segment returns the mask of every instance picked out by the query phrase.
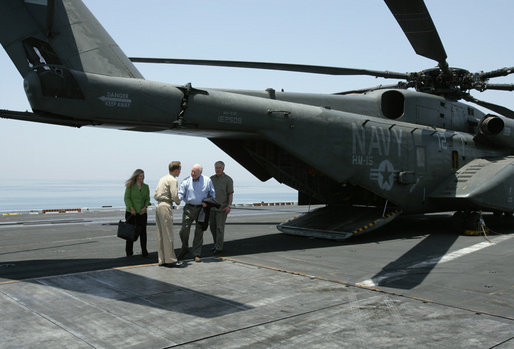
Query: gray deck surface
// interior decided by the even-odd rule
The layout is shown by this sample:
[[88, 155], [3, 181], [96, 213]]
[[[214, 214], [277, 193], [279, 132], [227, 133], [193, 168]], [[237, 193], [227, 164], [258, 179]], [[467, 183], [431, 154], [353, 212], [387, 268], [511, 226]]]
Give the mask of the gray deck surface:
[[[296, 207], [247, 208], [234, 209], [227, 223], [225, 251], [221, 257], [211, 257], [212, 239], [208, 230], [205, 234], [203, 263], [188, 260], [183, 268], [164, 268], [156, 265], [155, 225], [149, 224], [149, 259], [140, 256], [124, 257], [124, 242], [115, 237], [116, 223], [124, 213], [114, 211], [73, 214], [0, 216], [0, 310], [0, 348], [245, 348], [399, 348], [514, 348], [514, 281], [512, 267], [514, 242], [511, 224], [495, 226], [498, 235], [482, 236], [460, 236], [450, 231], [449, 215], [429, 215], [400, 219], [384, 229], [352, 241], [339, 242], [284, 235], [276, 230], [275, 225], [307, 209]], [[179, 210], [175, 219], [177, 236], [181, 219]], [[136, 242], [135, 253], [141, 252]], [[149, 222], [155, 222], [151, 212]], [[175, 236], [176, 248], [180, 240]]]

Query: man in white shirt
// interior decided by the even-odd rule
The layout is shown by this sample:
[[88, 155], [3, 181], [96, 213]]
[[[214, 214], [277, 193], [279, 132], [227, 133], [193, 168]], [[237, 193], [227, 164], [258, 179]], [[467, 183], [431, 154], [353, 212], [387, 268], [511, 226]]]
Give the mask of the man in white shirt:
[[189, 236], [192, 223], [196, 221], [192, 250], [192, 252], [195, 262], [201, 262], [201, 251], [203, 243], [203, 230], [198, 222], [198, 218], [203, 204], [203, 200], [209, 197], [215, 198], [215, 192], [211, 181], [209, 177], [202, 175], [203, 169], [201, 165], [195, 164], [192, 168], [191, 175], [183, 180], [179, 189], [179, 199], [185, 201], [185, 206], [183, 212], [182, 227], [180, 232], [180, 236], [182, 243], [182, 249], [178, 257], [179, 260], [184, 258], [189, 251]]

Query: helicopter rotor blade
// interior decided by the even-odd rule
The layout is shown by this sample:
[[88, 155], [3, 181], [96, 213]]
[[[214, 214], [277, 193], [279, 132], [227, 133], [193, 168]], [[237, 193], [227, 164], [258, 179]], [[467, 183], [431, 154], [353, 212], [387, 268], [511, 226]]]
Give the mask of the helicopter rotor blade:
[[441, 40], [435, 26], [423, 0], [384, 0], [405, 34], [417, 54], [436, 61], [443, 70], [447, 69], [447, 65], [446, 61], [447, 55]]
[[332, 75], [368, 75], [376, 77], [398, 79], [405, 79], [410, 75], [406, 73], [383, 71], [378, 71], [362, 69], [322, 66], [294, 64], [263, 62], [235, 61], [221, 60], [180, 59], [170, 58], [156, 58], [130, 57], [130, 61], [137, 63], [156, 63], [171, 64], [194, 65], [211, 66], [260, 69], [287, 71]]
[[469, 102], [471, 102], [498, 113], [508, 118], [513, 119], [514, 119], [514, 111], [505, 107], [495, 104], [492, 103], [479, 100], [468, 94], [463, 94], [462, 98]]

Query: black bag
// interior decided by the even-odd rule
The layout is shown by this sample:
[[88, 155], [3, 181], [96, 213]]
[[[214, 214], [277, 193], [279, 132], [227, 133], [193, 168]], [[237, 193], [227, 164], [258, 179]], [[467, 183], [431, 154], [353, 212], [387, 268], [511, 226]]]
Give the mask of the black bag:
[[202, 203], [206, 203], [207, 207], [202, 207], [197, 220], [197, 224], [201, 224], [200, 225], [203, 231], [207, 230], [209, 222], [210, 212], [211, 208], [213, 207], [218, 208], [221, 206], [214, 198], [210, 197], [208, 197], [202, 201]]
[[138, 237], [135, 224], [131, 224], [127, 222], [124, 222], [120, 220], [118, 224], [117, 237], [130, 241], [136, 241]]

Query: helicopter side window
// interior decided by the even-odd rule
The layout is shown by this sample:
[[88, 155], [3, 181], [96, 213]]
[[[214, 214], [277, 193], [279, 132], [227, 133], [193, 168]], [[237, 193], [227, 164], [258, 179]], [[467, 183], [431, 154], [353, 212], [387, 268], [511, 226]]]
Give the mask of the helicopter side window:
[[23, 45], [26, 55], [28, 63], [30, 67], [38, 66], [43, 64], [58, 65], [62, 64], [59, 58], [49, 43], [43, 41], [32, 37], [23, 40]]
[[390, 119], [396, 119], [400, 117], [404, 114], [404, 103], [405, 99], [403, 93], [393, 90], [383, 92], [381, 100], [381, 106], [382, 112], [384, 116]]

